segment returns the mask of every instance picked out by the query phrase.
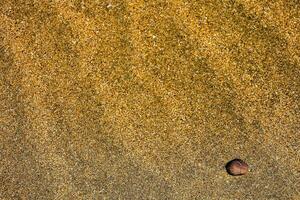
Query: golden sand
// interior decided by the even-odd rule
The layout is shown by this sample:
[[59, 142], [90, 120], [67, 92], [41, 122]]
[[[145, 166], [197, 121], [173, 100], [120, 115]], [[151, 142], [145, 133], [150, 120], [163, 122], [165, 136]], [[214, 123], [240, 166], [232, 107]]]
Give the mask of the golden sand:
[[[300, 23], [300, 2], [296, 0], [223, 0], [171, 0], [167, 1], [117, 0], [106, 1], [102, 0], [2, 0], [0, 7], [0, 200], [17, 199], [197, 199], [260, 199], [300, 199]], [[249, 163], [250, 173], [241, 177], [228, 176], [224, 167], [227, 161], [237, 157]]]

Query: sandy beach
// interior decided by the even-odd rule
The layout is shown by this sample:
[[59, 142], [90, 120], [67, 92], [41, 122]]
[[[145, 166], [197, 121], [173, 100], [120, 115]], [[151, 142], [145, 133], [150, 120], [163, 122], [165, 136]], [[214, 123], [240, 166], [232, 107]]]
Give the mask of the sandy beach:
[[[1, 0], [0, 7], [0, 200], [29, 199], [70, 200], [134, 199], [223, 200], [254, 199], [261, 200], [300, 200], [300, 2], [296, 0], [222, 0], [155, 0], [151, 1], [135, 0]], [[228, 174], [223, 166], [233, 158], [240, 158], [247, 162], [250, 170], [246, 175], [235, 177]]]

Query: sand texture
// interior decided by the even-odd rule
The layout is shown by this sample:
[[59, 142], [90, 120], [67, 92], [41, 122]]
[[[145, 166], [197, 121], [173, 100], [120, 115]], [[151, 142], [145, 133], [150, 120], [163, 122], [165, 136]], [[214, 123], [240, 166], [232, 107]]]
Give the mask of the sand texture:
[[[101, 0], [0, 0], [0, 200], [99, 200], [104, 199], [139, 200], [143, 199], [214, 200], [300, 200], [300, 0]], [[234, 177], [227, 174], [224, 168], [226, 162], [234, 158], [241, 158], [249, 164], [250, 172], [244, 176]]]

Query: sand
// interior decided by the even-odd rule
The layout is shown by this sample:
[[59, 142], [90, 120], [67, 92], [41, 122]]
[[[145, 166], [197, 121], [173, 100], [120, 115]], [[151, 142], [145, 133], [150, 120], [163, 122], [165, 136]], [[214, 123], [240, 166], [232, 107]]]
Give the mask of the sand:
[[[106, 1], [102, 0], [2, 0], [0, 7], [0, 199], [47, 199], [52, 200], [84, 199], [200, 199], [204, 200], [223, 199], [264, 199], [296, 200], [300, 198], [300, 2], [296, 0], [285, 1], [253, 0], [171, 0], [167, 1], [117, 0]], [[234, 177], [227, 174], [224, 165], [233, 158], [241, 158], [249, 164], [250, 172], [244, 176]]]

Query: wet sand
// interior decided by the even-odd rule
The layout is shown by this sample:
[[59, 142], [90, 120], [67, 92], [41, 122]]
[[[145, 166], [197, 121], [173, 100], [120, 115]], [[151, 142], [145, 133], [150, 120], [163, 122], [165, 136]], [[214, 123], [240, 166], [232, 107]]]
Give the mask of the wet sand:
[[[300, 199], [300, 24], [300, 3], [296, 0], [287, 1], [229, 0], [222, 1], [208, 0], [133, 1], [69, 0], [51, 1], [3, 0], [0, 6], [0, 199], [150, 199]], [[250, 171], [246, 176], [235, 177], [228, 175], [224, 167], [227, 161], [235, 158], [241, 158], [249, 164]]]

